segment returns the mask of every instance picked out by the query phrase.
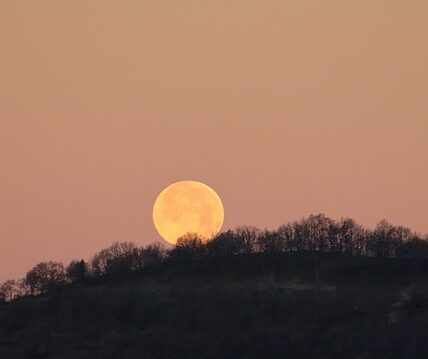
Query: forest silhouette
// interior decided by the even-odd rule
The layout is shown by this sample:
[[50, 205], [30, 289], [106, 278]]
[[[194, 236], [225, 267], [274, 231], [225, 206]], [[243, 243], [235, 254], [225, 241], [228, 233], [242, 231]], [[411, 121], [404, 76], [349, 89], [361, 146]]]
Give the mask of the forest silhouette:
[[365, 228], [349, 217], [335, 220], [319, 213], [281, 226], [276, 230], [263, 230], [250, 226], [244, 226], [221, 233], [207, 241], [191, 232], [178, 239], [176, 246], [167, 249], [157, 242], [141, 248], [130, 242], [117, 242], [95, 254], [90, 260], [74, 260], [65, 266], [58, 262], [42, 262], [30, 269], [22, 279], [5, 281], [0, 288], [0, 357], [11, 358], [278, 358], [286, 356], [290, 358], [415, 358], [428, 356], [428, 346], [425, 339], [428, 334], [428, 237], [415, 233], [409, 228], [393, 225], [384, 219], [373, 229]]

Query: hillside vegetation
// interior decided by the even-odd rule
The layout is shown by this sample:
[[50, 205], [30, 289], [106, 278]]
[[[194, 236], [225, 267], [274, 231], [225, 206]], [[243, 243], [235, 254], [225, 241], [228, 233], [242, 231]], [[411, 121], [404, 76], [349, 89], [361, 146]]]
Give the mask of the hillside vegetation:
[[282, 227], [277, 231], [263, 232], [251, 227], [243, 227], [221, 234], [207, 243], [192, 233], [182, 237], [171, 251], [155, 244], [142, 248], [129, 243], [116, 243], [98, 253], [88, 262], [77, 260], [64, 267], [61, 263], [51, 262], [38, 263], [22, 280], [5, 282], [0, 289], [3, 301], [0, 305], [0, 358], [285, 358], [427, 358], [428, 354], [428, 264], [425, 239], [402, 227], [395, 227], [383, 221], [372, 232], [364, 229], [351, 220], [333, 221], [319, 214]]

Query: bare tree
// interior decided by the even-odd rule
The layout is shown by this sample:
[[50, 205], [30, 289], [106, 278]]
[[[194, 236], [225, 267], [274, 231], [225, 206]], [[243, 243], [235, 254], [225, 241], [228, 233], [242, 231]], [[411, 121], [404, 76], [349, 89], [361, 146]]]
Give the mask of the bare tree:
[[368, 242], [368, 247], [369, 253], [375, 256], [382, 257], [392, 257], [396, 255], [399, 244], [396, 234], [396, 228], [387, 221], [382, 219], [377, 225], [370, 238]]
[[102, 250], [94, 256], [91, 262], [91, 266], [93, 275], [98, 276], [105, 274], [118, 274], [133, 270], [138, 268], [138, 262], [139, 250], [132, 242], [120, 242], [122, 243], [115, 242], [109, 247]]
[[338, 227], [338, 231], [337, 235], [338, 241], [339, 251], [346, 254], [351, 255], [359, 255], [363, 254], [365, 248], [365, 244], [367, 236], [362, 226], [356, 223], [354, 219], [348, 218], [342, 218], [339, 222]]
[[402, 244], [415, 237], [416, 235], [415, 233], [410, 230], [412, 229], [402, 226], [397, 226], [399, 227], [395, 227], [395, 235], [398, 241]]
[[301, 252], [302, 251], [310, 250], [311, 249], [310, 244], [310, 240], [309, 231], [303, 220], [299, 220], [301, 221], [296, 221], [291, 224], [292, 225], [294, 242], [296, 247], [296, 250]]
[[283, 252], [284, 248], [284, 243], [281, 238], [278, 232], [265, 230], [262, 234], [258, 236], [257, 240], [257, 244], [260, 251], [264, 253], [278, 253]]
[[315, 215], [311, 215], [307, 218], [304, 218], [299, 221], [292, 224], [296, 244], [298, 250], [308, 250], [313, 251], [317, 250], [321, 252], [327, 251], [331, 247], [335, 248], [335, 224], [333, 220], [322, 214]]
[[240, 226], [235, 231], [236, 237], [239, 244], [241, 253], [246, 254], [252, 253], [256, 250], [256, 246], [257, 240], [260, 234], [260, 230], [255, 227], [251, 226]]
[[[328, 248], [328, 246], [335, 242], [335, 238], [334, 227], [335, 225], [333, 220], [327, 217], [324, 214], [310, 215], [306, 221], [309, 228], [310, 238], [310, 242], [313, 243], [313, 249], [321, 252], [325, 252]], [[332, 246], [335, 247], [335, 244]]]
[[64, 267], [62, 263], [54, 262], [50, 261], [48, 262], [43, 262], [38, 264], [29, 271], [27, 273], [25, 277], [25, 285], [29, 288], [29, 293], [33, 295], [46, 292], [56, 288], [64, 284], [66, 277]]
[[22, 287], [20, 281], [12, 280], [6, 280], [0, 287], [0, 301], [10, 302], [11, 301], [23, 295]]
[[297, 250], [297, 244], [295, 240], [293, 227], [292, 224], [285, 224], [287, 225], [282, 225], [278, 228], [277, 232], [280, 240], [284, 243], [282, 245], [284, 249], [284, 250], [289, 251]]
[[163, 245], [157, 242], [149, 245], [139, 250], [139, 268], [146, 267], [150, 267], [155, 266], [163, 262], [166, 255], [166, 251]]
[[188, 233], [177, 239], [176, 246], [170, 252], [170, 258], [180, 261], [189, 262], [203, 258], [207, 252], [207, 247], [201, 237], [196, 233]]

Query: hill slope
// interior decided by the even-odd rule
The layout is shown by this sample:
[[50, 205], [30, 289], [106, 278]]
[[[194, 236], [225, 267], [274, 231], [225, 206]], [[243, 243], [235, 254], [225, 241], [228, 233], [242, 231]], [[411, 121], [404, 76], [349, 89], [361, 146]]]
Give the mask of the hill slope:
[[0, 305], [0, 358], [282, 358], [409, 358], [428, 357], [428, 281], [426, 260], [382, 260], [371, 258], [350, 258], [304, 254], [288, 254], [272, 257], [256, 254], [188, 263], [169, 263], [157, 268], [119, 277], [107, 277], [92, 283], [68, 286], [59, 291], [42, 296], [21, 298], [13, 302]]

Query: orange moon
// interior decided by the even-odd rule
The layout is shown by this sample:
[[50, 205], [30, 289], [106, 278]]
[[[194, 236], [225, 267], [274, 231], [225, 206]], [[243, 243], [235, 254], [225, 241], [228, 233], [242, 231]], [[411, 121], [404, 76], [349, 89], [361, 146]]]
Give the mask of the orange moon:
[[176, 244], [177, 239], [189, 232], [196, 233], [204, 239], [209, 239], [215, 236], [220, 231], [224, 221], [224, 210], [222, 202], [218, 194], [210, 187], [200, 182], [194, 181], [181, 181], [170, 185], [163, 190], [156, 199], [153, 209], [153, 219], [155, 227], [160, 235], [168, 242], [172, 244]]

